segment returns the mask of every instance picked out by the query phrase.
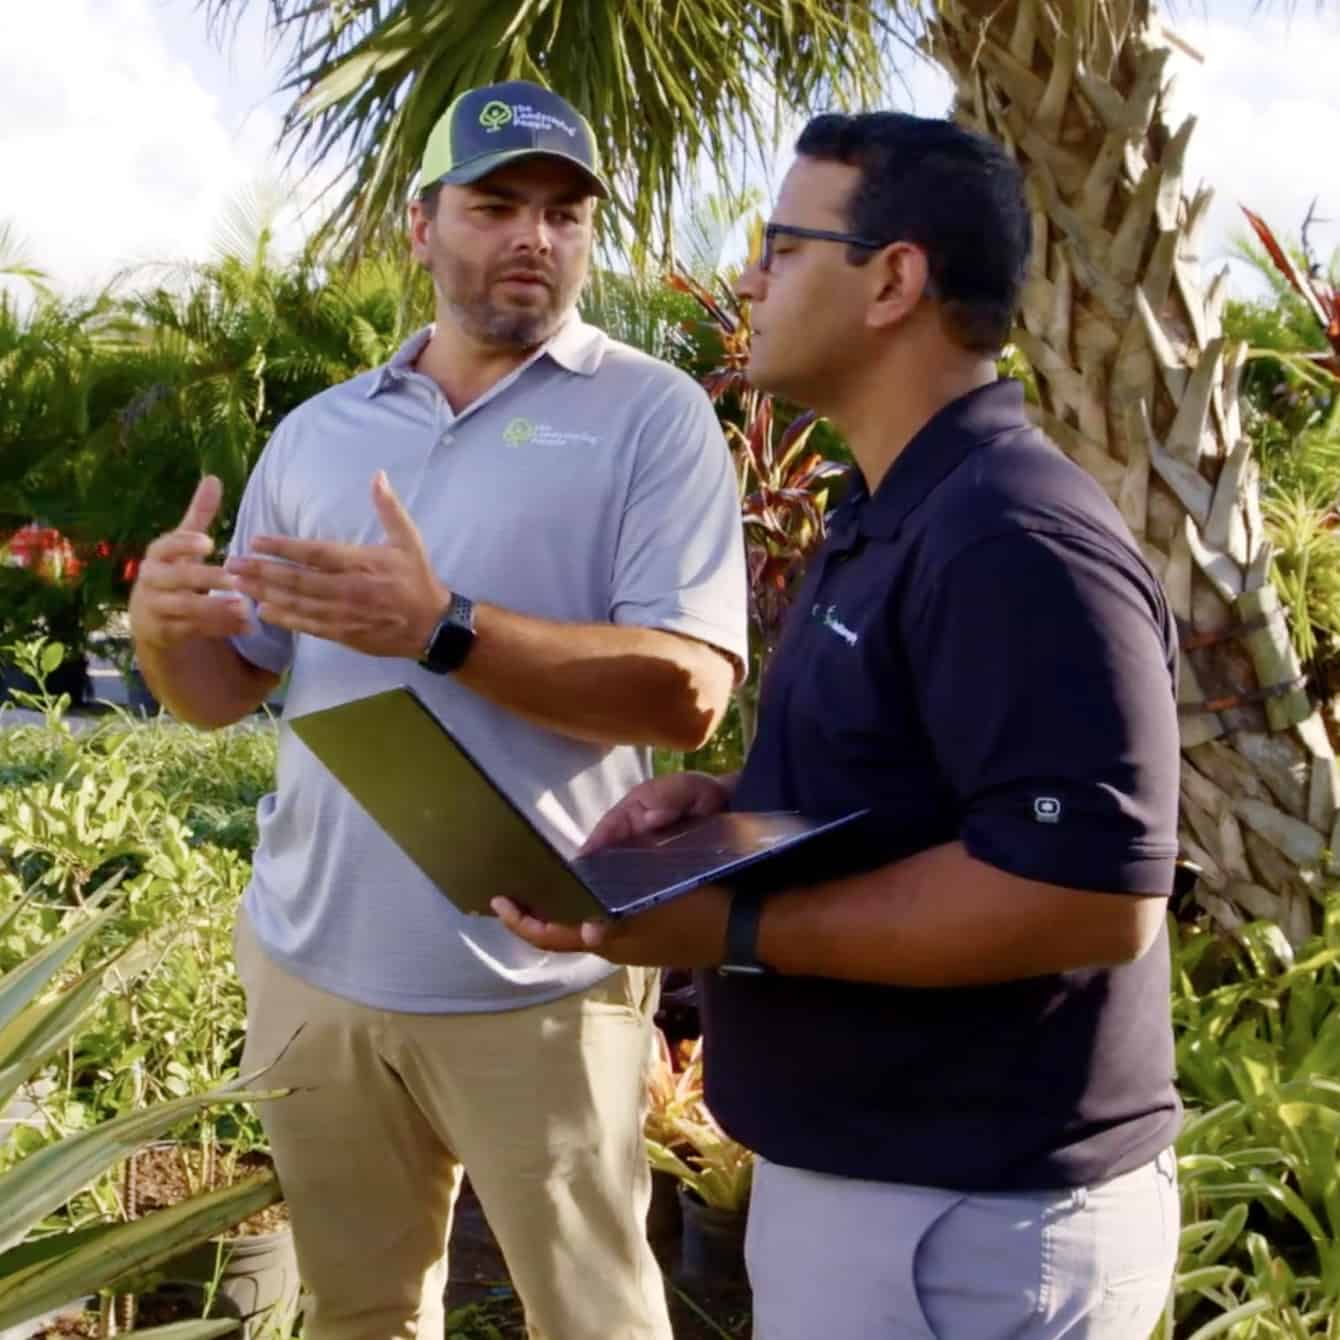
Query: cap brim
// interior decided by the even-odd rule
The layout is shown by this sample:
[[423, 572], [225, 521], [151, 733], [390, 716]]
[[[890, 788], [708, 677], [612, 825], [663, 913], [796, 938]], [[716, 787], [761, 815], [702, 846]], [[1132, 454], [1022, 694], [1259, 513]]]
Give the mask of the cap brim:
[[[577, 169], [591, 187], [593, 195], [606, 200], [610, 195], [608, 187], [588, 166], [573, 156], [549, 149], [519, 148], [476, 157], [440, 176], [435, 181], [458, 186], [473, 184], [500, 168], [528, 158], [545, 158], [565, 163]], [[424, 180], [420, 189], [425, 190], [435, 182]]]

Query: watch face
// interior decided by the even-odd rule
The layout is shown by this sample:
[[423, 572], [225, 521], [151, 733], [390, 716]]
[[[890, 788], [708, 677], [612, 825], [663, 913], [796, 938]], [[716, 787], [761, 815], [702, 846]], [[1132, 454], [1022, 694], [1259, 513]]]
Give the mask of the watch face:
[[447, 673], [456, 669], [465, 661], [475, 639], [473, 612], [473, 603], [466, 598], [453, 595], [450, 605], [438, 625], [420, 662], [423, 667], [437, 673]]

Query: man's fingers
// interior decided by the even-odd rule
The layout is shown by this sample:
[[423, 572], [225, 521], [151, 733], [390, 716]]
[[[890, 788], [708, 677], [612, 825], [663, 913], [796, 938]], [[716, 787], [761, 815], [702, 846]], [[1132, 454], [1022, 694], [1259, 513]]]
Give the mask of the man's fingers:
[[608, 938], [613, 926], [613, 922], [605, 921], [589, 921], [582, 923], [580, 929], [582, 944], [589, 950], [598, 953]]
[[396, 548], [420, 554], [423, 548], [421, 535], [412, 518], [394, 491], [384, 470], [380, 470], [374, 477], [372, 489], [373, 502], [386, 534], [388, 542]]
[[625, 840], [633, 834], [626, 807], [622, 805], [608, 813], [599, 821], [577, 853], [578, 857], [584, 856], [614, 843]]
[[138, 576], [138, 585], [158, 591], [171, 591], [202, 592], [211, 590], [236, 591], [237, 580], [222, 568], [212, 564], [193, 562], [184, 558], [176, 561], [163, 560], [145, 561]]
[[223, 496], [222, 484], [218, 477], [208, 474], [200, 480], [180, 524], [181, 530], [203, 533], [208, 531], [217, 515]]
[[171, 643], [197, 637], [208, 638], [224, 638], [243, 635], [251, 629], [250, 615], [245, 602], [238, 599], [224, 599], [191, 593], [181, 592], [157, 597], [152, 610], [137, 623], [137, 630], [143, 631], [150, 642]]
[[298, 566], [328, 572], [365, 571], [375, 563], [379, 548], [373, 547], [266, 535], [257, 537], [250, 543], [249, 554], [281, 559]]
[[294, 595], [324, 601], [358, 599], [362, 588], [351, 583], [361, 583], [361, 576], [351, 577], [346, 573], [337, 573], [305, 567], [267, 557], [252, 557], [232, 556], [225, 562], [225, 570], [234, 577], [239, 587], [255, 598], [272, 595]]
[[186, 559], [204, 559], [213, 551], [214, 543], [209, 536], [198, 532], [177, 530], [158, 537], [147, 547], [143, 566], [155, 561], [174, 562]]
[[572, 952], [584, 950], [582, 927], [548, 922], [528, 914], [507, 898], [497, 896], [489, 905], [508, 929], [534, 947], [555, 952]]

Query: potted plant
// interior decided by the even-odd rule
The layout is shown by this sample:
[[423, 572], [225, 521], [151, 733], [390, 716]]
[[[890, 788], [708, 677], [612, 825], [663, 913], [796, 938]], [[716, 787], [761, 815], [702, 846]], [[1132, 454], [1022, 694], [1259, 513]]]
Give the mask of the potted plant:
[[[647, 1106], [644, 1129], [649, 1151], [653, 1147], [678, 1155], [687, 1154], [688, 1148], [678, 1129], [678, 1123], [699, 1109], [702, 1099], [701, 1040], [684, 1040], [672, 1048], [662, 1028], [654, 1027], [654, 1058], [648, 1073]], [[682, 1219], [677, 1192], [679, 1180], [675, 1172], [657, 1164], [652, 1157], [652, 1190], [647, 1219], [648, 1237], [654, 1248], [679, 1241], [682, 1233]]]
[[686, 1101], [663, 1106], [656, 1136], [649, 1135], [646, 1142], [652, 1168], [675, 1178], [682, 1220], [681, 1273], [685, 1280], [702, 1286], [731, 1287], [745, 1283], [744, 1239], [754, 1162], [752, 1152], [729, 1137], [717, 1124], [702, 1099], [702, 1043], [700, 1038], [691, 1045], [676, 1090]]
[[[241, 1319], [243, 1337], [288, 1333], [296, 1319], [300, 1293], [299, 1275], [287, 1208], [277, 1200], [213, 1238], [160, 1265], [151, 1281], [139, 1281], [138, 1288], [150, 1283], [149, 1300], [179, 1299], [196, 1308], [194, 1314], [228, 1315]], [[135, 1152], [124, 1167], [123, 1196], [127, 1213], [133, 1218], [161, 1211], [196, 1196], [263, 1179], [274, 1180], [272, 1160], [265, 1149], [220, 1144], [214, 1126], [206, 1120], [204, 1138], [189, 1142], [160, 1141]]]

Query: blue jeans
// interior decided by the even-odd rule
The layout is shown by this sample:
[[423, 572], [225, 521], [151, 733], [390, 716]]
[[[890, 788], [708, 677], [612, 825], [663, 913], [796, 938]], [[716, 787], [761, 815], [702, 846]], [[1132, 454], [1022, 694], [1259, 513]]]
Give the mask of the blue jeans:
[[1180, 1216], [1174, 1154], [1168, 1149], [1147, 1165], [1098, 1186], [1051, 1192], [977, 1194], [843, 1178], [758, 1162], [745, 1249], [754, 1296], [754, 1340], [1109, 1340], [1147, 1340], [1166, 1302], [1177, 1255]]

